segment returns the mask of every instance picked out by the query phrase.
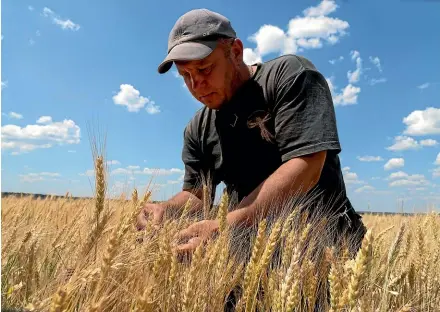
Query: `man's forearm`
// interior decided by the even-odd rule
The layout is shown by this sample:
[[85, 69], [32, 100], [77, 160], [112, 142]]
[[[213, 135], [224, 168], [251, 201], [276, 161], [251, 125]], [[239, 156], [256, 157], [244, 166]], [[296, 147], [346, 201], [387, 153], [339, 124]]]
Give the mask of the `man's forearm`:
[[276, 209], [275, 214], [279, 212], [281, 199], [290, 194], [300, 195], [305, 193], [315, 186], [319, 179], [325, 158], [325, 153], [320, 153], [309, 157], [292, 159], [281, 166], [270, 176], [264, 181], [253, 191], [238, 205], [236, 210], [230, 212], [227, 216], [227, 220], [229, 224], [240, 223], [247, 225], [251, 225], [257, 217], [266, 217], [269, 209]]
[[166, 211], [172, 213], [172, 214], [181, 212], [187, 203], [189, 199], [191, 199], [189, 208], [189, 212], [195, 212], [202, 209], [203, 205], [201, 200], [197, 196], [192, 193], [188, 191], [181, 191], [171, 198], [166, 201], [160, 203], [164, 208], [165, 206]]

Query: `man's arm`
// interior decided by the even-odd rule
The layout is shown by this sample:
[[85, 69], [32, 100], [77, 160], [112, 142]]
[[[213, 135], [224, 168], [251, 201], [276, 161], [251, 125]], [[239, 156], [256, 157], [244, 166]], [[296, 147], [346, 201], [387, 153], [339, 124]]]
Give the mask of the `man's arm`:
[[[305, 193], [314, 187], [319, 180], [326, 156], [326, 151], [322, 151], [310, 155], [294, 158], [286, 162], [282, 165], [253, 191], [238, 205], [237, 209], [227, 214], [227, 221], [230, 225], [240, 223], [246, 225], [250, 225], [254, 222], [256, 218], [266, 217], [270, 209], [282, 208], [276, 202], [290, 194], [300, 195]], [[280, 211], [272, 210], [275, 214]]]
[[159, 203], [160, 205], [164, 207], [167, 213], [173, 214], [178, 214], [182, 211], [189, 199], [191, 199], [189, 208], [189, 212], [193, 213], [203, 208], [202, 195], [202, 190], [183, 190], [166, 201]]

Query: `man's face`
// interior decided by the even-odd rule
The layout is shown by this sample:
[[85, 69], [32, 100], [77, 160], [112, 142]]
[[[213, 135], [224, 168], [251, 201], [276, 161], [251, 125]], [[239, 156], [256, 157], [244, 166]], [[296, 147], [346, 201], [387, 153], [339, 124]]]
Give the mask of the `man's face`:
[[183, 78], [188, 89], [195, 98], [211, 109], [218, 109], [222, 104], [230, 99], [236, 89], [235, 85], [239, 67], [239, 61], [242, 51], [242, 44], [237, 38], [234, 42], [229, 44], [225, 43], [219, 44], [215, 50], [210, 55], [203, 59], [198, 61], [176, 62], [175, 63], [179, 73]]

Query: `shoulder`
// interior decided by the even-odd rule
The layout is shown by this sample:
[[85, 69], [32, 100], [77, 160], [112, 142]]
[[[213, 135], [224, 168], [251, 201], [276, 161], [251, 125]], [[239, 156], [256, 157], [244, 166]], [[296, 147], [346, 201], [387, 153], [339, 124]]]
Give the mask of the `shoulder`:
[[267, 61], [261, 64], [261, 75], [267, 77], [267, 79], [272, 80], [274, 83], [279, 84], [285, 81], [296, 77], [305, 71], [317, 71], [316, 66], [308, 59], [306, 57], [293, 54], [289, 54], [280, 56]]

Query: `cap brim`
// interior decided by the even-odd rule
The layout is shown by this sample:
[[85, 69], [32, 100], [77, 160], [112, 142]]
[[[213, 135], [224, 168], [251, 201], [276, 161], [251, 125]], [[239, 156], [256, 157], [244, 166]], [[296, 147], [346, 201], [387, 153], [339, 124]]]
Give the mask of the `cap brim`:
[[174, 61], [185, 61], [200, 60], [210, 55], [217, 46], [217, 41], [201, 41], [197, 42], [193, 41], [183, 43], [176, 46], [172, 49], [164, 60], [158, 67], [158, 72], [161, 74], [165, 73], [171, 68]]

